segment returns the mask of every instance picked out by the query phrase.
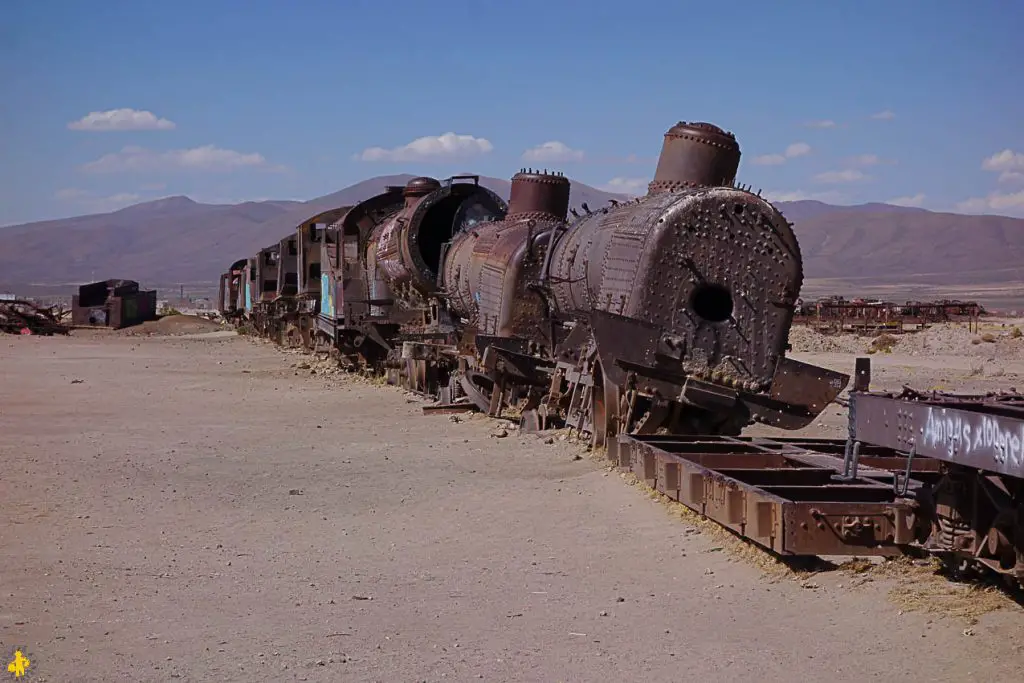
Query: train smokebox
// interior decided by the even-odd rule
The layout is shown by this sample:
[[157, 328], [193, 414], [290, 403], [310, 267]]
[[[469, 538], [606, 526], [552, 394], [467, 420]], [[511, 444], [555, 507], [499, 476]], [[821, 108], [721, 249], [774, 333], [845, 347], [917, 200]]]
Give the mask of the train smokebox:
[[648, 195], [679, 190], [688, 187], [733, 185], [738, 168], [741, 154], [739, 146], [733, 134], [709, 123], [699, 122], [679, 122], [666, 132], [654, 179], [648, 186]]
[[512, 177], [509, 206], [507, 220], [528, 219], [565, 221], [568, 211], [570, 192], [570, 181], [560, 173], [541, 172], [530, 169], [524, 169]]
[[406, 185], [403, 191], [403, 195], [406, 200], [405, 204], [407, 206], [425, 196], [441, 188], [440, 182], [434, 178], [426, 177], [418, 177], [410, 180]]

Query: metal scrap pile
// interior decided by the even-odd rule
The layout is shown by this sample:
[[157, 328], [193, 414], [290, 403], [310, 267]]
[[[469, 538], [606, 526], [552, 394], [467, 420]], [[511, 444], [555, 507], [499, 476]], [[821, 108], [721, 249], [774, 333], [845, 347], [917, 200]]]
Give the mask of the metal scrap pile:
[[0, 302], [0, 332], [15, 334], [35, 334], [40, 335], [69, 334], [69, 327], [60, 321], [61, 312], [56, 308], [45, 308], [24, 300], [6, 300]]

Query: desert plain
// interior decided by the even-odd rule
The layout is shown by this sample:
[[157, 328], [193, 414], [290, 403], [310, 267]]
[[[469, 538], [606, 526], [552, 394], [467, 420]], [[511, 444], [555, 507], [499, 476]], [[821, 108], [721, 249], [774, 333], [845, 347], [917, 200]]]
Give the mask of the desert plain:
[[[850, 563], [827, 569], [792, 570], [650, 494], [569, 439], [523, 434], [486, 417], [422, 415], [423, 401], [205, 322], [164, 321], [113, 334], [76, 331], [69, 337], [1, 337], [0, 347], [0, 653], [25, 652], [32, 681], [710, 681], [1019, 680], [1024, 666], [1024, 610], [1005, 591], [947, 581], [926, 562]], [[974, 333], [962, 325], [943, 325], [899, 338], [889, 351], [872, 352], [873, 387], [987, 391], [1024, 387], [1024, 339], [1012, 332], [1022, 321], [996, 319]], [[849, 372], [872, 340], [850, 336], [828, 337], [797, 327], [791, 335], [793, 357]], [[845, 408], [833, 404], [802, 434], [840, 437], [845, 429]], [[779, 433], [758, 425], [750, 434]]]

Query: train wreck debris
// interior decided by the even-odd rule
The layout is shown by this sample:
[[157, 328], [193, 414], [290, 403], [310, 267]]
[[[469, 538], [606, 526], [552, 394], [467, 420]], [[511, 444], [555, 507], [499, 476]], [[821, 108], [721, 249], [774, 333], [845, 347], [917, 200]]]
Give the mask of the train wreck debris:
[[0, 331], [12, 334], [26, 334], [50, 336], [56, 334], [69, 335], [69, 327], [61, 321], [63, 311], [57, 307], [44, 308], [26, 300], [14, 299], [12, 300], [0, 300]]
[[792, 323], [808, 326], [823, 334], [851, 333], [865, 335], [874, 335], [884, 332], [896, 334], [919, 331], [935, 323], [952, 322], [967, 322], [971, 331], [975, 331], [982, 317], [988, 314], [982, 305], [972, 301], [942, 300], [928, 302], [912, 301], [901, 303], [857, 298], [849, 300], [837, 296], [824, 298], [811, 302], [798, 302]]
[[157, 294], [155, 290], [140, 290], [137, 281], [113, 279], [79, 286], [79, 293], [72, 297], [72, 324], [78, 327], [106, 327], [118, 329], [156, 319], [156, 304]]

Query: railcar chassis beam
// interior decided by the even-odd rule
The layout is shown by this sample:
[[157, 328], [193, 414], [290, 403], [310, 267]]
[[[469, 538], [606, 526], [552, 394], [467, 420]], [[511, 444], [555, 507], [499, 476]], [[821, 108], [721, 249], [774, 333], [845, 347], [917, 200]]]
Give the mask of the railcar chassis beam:
[[934, 392], [924, 393], [905, 388], [901, 393], [870, 392], [866, 382], [850, 394], [847, 457], [848, 471], [854, 472], [863, 460], [859, 455], [866, 443], [907, 453], [908, 461], [922, 459], [940, 463], [943, 475], [923, 492], [920, 516], [931, 528], [923, 547], [955, 567], [986, 568], [1024, 586], [1024, 394], [959, 395]]
[[905, 466], [906, 460], [888, 449], [866, 448], [862, 453], [858, 478], [841, 479], [844, 440], [810, 439], [767, 439], [744, 437], [657, 435], [619, 435], [618, 467], [632, 472], [648, 486], [768, 550], [783, 556], [856, 555], [898, 555], [921, 538], [914, 497], [925, 481], [936, 476], [937, 462], [921, 459], [914, 464], [913, 478], [897, 487], [895, 473]]

